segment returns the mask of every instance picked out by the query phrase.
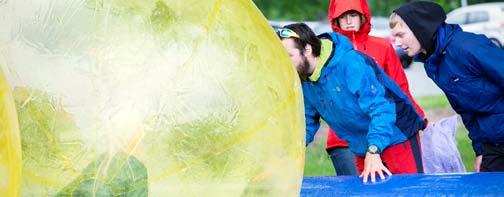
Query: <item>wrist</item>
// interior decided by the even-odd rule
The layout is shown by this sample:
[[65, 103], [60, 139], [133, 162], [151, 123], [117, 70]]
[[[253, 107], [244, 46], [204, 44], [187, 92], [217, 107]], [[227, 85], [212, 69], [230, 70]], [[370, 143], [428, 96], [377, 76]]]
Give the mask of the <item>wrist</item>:
[[374, 154], [379, 154], [381, 153], [379, 149], [376, 145], [369, 145], [367, 149], [367, 153]]

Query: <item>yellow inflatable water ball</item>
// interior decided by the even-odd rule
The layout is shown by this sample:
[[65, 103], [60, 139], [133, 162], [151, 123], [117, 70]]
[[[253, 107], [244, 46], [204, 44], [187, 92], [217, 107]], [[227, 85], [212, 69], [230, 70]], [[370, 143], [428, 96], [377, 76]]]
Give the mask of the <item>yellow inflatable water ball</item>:
[[2, 195], [13, 196], [18, 196], [19, 194], [21, 171], [21, 151], [20, 140], [17, 116], [14, 101], [9, 87], [6, 80], [5, 80], [3, 72], [0, 71], [0, 192]]
[[[20, 131], [2, 129], [0, 135], [7, 135], [10, 149], [3, 149], [6, 143], [0, 140], [0, 174], [10, 173], [7, 178], [9, 184], [5, 187], [3, 175], [0, 184], [0, 189], [24, 196], [181, 196], [299, 196], [304, 164], [304, 118], [300, 85], [297, 74], [278, 39], [264, 17], [250, 0], [18, 0], [0, 2], [0, 64], [10, 87], [1, 89], [2, 93], [12, 91], [10, 98], [16, 105]], [[16, 115], [11, 109], [5, 116], [14, 120]], [[16, 135], [20, 136], [20, 143], [16, 144]]]

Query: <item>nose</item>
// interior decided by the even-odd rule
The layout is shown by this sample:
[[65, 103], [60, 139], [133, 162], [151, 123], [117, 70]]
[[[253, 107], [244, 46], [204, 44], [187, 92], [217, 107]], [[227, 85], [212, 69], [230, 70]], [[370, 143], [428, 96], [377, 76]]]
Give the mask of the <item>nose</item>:
[[350, 15], [346, 15], [345, 18], [347, 24], [351, 24], [352, 20], [351, 22], [351, 16]]
[[393, 44], [398, 47], [401, 47], [402, 43], [403, 42], [399, 41], [401, 40], [395, 37], [391, 37], [392, 41], [393, 39]]

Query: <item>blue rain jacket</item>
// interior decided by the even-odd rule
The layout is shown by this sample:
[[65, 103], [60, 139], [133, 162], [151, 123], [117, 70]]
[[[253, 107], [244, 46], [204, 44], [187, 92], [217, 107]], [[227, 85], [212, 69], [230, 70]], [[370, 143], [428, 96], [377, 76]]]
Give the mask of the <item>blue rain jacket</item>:
[[302, 81], [302, 85], [305, 105], [306, 128], [307, 132], [306, 139], [307, 144], [311, 142], [320, 126], [320, 118], [324, 119], [337, 133], [339, 137], [347, 141], [352, 152], [360, 156], [364, 156], [369, 145], [376, 145], [381, 151], [390, 146], [403, 142], [425, 127], [425, 123], [415, 110], [409, 100], [400, 89], [379, 67], [371, 57], [352, 49], [352, 45], [346, 37], [336, 33], [321, 34], [319, 38], [332, 40], [333, 45], [331, 54], [321, 71], [320, 78], [316, 81]]
[[482, 150], [482, 143], [504, 144], [504, 50], [497, 47], [487, 38], [483, 35], [478, 35], [462, 31], [458, 25], [448, 24], [443, 24], [438, 30], [435, 51], [425, 61], [417, 57], [415, 58], [425, 62], [424, 67], [429, 78], [431, 78], [444, 92], [453, 109], [460, 114], [472, 140], [473, 148], [477, 155], [480, 155]]

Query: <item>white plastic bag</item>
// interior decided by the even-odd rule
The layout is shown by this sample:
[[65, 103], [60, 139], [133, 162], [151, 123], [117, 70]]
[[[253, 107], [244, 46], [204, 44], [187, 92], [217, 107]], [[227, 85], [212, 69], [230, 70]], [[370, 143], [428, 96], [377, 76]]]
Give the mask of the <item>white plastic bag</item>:
[[442, 173], [465, 172], [466, 170], [457, 147], [457, 143], [455, 137], [458, 125], [457, 119], [457, 115], [455, 115], [450, 117], [444, 118], [439, 121], [430, 123], [421, 136], [422, 159], [423, 161], [424, 173]]

